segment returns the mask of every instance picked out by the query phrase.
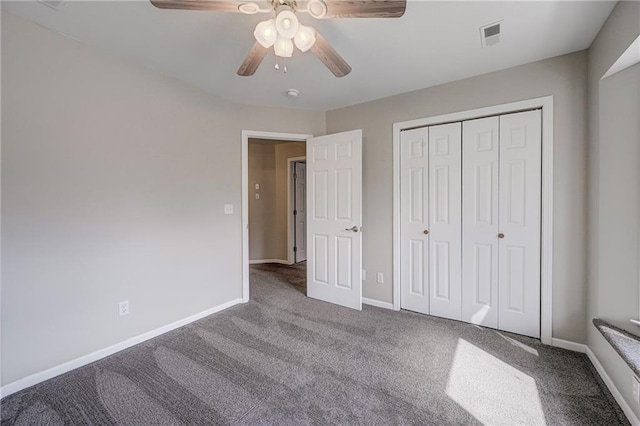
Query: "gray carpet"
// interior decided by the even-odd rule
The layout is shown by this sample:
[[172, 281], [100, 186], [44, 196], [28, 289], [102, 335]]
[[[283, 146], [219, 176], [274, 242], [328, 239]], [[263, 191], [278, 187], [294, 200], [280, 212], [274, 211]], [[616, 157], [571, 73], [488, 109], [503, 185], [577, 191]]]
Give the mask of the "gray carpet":
[[382, 424], [494, 424], [607, 425], [628, 424], [584, 355], [541, 345], [538, 341], [475, 326], [406, 312], [396, 312], [365, 306], [361, 313], [304, 297], [304, 265], [294, 267], [264, 265], [251, 267], [251, 303], [237, 306], [1, 400], [1, 424], [121, 424], [126, 425], [195, 424]]

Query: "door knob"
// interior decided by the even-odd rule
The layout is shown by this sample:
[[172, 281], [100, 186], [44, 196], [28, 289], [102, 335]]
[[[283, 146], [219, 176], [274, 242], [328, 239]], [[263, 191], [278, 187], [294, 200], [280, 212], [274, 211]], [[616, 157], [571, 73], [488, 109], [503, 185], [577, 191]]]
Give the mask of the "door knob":
[[346, 228], [345, 231], [359, 232], [359, 230], [358, 226], [354, 226], [350, 228]]
[[499, 233], [498, 236], [499, 239], [501, 239], [505, 238], [505, 234], [503, 233]]
[[423, 234], [428, 235], [429, 233], [429, 231], [428, 230], [424, 230], [423, 233]]

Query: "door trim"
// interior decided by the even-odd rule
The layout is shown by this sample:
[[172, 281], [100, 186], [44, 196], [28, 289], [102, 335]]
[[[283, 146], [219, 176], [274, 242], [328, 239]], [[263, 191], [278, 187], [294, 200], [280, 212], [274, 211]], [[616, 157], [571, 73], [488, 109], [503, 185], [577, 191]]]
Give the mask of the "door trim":
[[294, 235], [295, 219], [293, 213], [294, 191], [295, 181], [292, 177], [294, 173], [294, 163], [306, 161], [306, 156], [288, 158], [287, 169], [287, 185], [288, 189], [287, 198], [287, 214], [288, 218], [287, 227], [288, 255], [288, 259], [289, 265], [293, 265], [296, 261], [293, 249], [295, 243], [294, 239], [295, 233]]
[[249, 195], [248, 180], [248, 144], [249, 138], [273, 140], [280, 140], [304, 142], [314, 135], [304, 134], [284, 133], [247, 130], [242, 130], [241, 135], [241, 178], [242, 192], [241, 199], [242, 217], [241, 221], [242, 237], [242, 303], [247, 303], [249, 300], [249, 250], [248, 213], [248, 200]]
[[553, 96], [548, 96], [465, 111], [394, 123], [393, 128], [393, 281], [393, 310], [400, 310], [400, 172], [400, 141], [401, 131], [410, 129], [454, 122], [541, 108], [542, 112], [542, 189], [541, 246], [541, 341], [545, 344], [552, 344], [552, 301], [553, 279], [552, 271], [553, 239], [553, 109], [554, 100]]

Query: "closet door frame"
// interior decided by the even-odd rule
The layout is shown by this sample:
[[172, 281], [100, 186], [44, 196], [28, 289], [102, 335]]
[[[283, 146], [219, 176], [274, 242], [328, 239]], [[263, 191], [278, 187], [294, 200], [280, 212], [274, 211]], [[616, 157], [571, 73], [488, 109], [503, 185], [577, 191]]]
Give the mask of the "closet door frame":
[[401, 205], [400, 172], [400, 147], [401, 131], [421, 127], [518, 112], [535, 109], [542, 109], [542, 204], [541, 227], [541, 322], [540, 327], [542, 343], [551, 345], [553, 340], [552, 331], [552, 301], [553, 279], [552, 273], [553, 225], [553, 96], [538, 98], [460, 112], [395, 123], [393, 125], [393, 310], [400, 310], [400, 264], [401, 260], [400, 251], [400, 230], [401, 222], [400, 209]]

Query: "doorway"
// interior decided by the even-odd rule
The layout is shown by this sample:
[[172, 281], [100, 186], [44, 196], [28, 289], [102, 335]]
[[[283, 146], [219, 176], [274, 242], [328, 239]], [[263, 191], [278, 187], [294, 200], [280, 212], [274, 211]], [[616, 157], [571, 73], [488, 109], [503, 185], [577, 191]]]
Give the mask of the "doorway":
[[[362, 224], [362, 129], [322, 136], [249, 131], [244, 130], [242, 135], [242, 302], [247, 303], [250, 299], [250, 241], [249, 200], [261, 200], [261, 195], [256, 193], [261, 187], [259, 182], [249, 182], [249, 138], [263, 142], [269, 140], [306, 142], [306, 185], [308, 189], [306, 226], [308, 257], [310, 261], [307, 270], [307, 296], [359, 310], [362, 309], [362, 237], [360, 232]], [[277, 217], [287, 217], [286, 213]]]
[[[249, 290], [250, 264], [288, 265], [293, 263], [293, 242], [292, 221], [288, 213], [291, 204], [288, 164], [288, 158], [304, 157], [305, 151], [301, 156], [297, 150], [294, 154], [280, 153], [278, 164], [281, 165], [284, 157], [284, 164], [276, 177], [276, 156], [275, 149], [271, 152], [271, 148], [281, 144], [293, 143], [298, 145], [303, 144], [313, 135], [252, 131], [242, 131], [242, 259], [243, 303], [249, 302]], [[263, 154], [261, 170], [250, 179], [249, 157], [250, 139], [257, 146], [262, 146], [263, 149], [256, 149]], [[250, 207], [254, 207], [251, 211], [261, 213], [252, 216], [250, 221]], [[252, 232], [253, 242], [250, 236], [250, 230], [259, 232]], [[283, 179], [285, 187], [283, 191], [282, 186]], [[285, 152], [288, 148], [280, 150]]]

